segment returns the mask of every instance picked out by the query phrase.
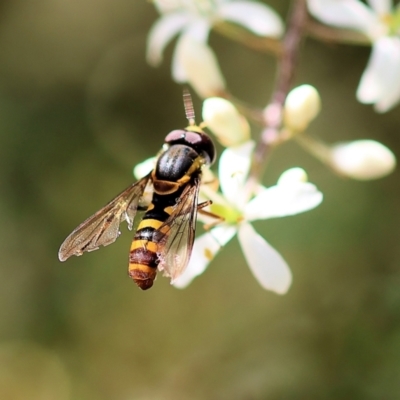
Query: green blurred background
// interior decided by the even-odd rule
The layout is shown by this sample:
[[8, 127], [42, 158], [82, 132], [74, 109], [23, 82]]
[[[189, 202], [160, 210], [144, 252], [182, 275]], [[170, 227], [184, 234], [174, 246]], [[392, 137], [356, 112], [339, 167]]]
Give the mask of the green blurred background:
[[[167, 279], [159, 278], [151, 291], [141, 292], [127, 276], [127, 258], [132, 235], [124, 226], [121, 238], [113, 245], [61, 264], [57, 258], [58, 247], [72, 229], [132, 182], [132, 166], [156, 153], [168, 131], [185, 125], [181, 88], [170, 79], [170, 60], [173, 46], [169, 45], [163, 65], [155, 70], [145, 63], [146, 36], [157, 15], [151, 3], [137, 0], [4, 0], [0, 2], [0, 249], [0, 400], [131, 400], [230, 399], [234, 400], [361, 399], [400, 399], [400, 257], [399, 172], [381, 180], [364, 183], [338, 178], [292, 142], [275, 151], [265, 175], [265, 184], [273, 184], [285, 168], [303, 166], [326, 197], [321, 206], [309, 213], [255, 224], [257, 229], [283, 255], [293, 269], [294, 281], [289, 293], [283, 297], [264, 291], [250, 274], [235, 238], [188, 290], [173, 289]], [[378, 139], [400, 154], [400, 107], [382, 116], [355, 101], [355, 90], [370, 53], [368, 48], [323, 44], [310, 39], [303, 46], [297, 82], [315, 85], [322, 95], [323, 111], [309, 131], [330, 142], [363, 138]], [[211, 41], [233, 94], [257, 107], [267, 104], [275, 77], [275, 60], [212, 33]], [[286, 16], [288, 0], [272, 3], [282, 16]], [[201, 102], [195, 97], [195, 106], [200, 116]]]

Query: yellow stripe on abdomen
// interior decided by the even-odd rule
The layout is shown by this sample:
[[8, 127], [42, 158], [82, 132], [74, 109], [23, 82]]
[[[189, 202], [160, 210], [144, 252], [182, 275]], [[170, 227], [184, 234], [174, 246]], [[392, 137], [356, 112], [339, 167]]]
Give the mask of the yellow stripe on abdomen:
[[145, 250], [150, 251], [154, 253], [157, 253], [158, 248], [156, 243], [147, 240], [135, 239], [137, 240], [133, 240], [130, 249], [132, 251], [141, 248], [142, 248]]
[[174, 209], [174, 207], [170, 206], [164, 208], [164, 212], [168, 214], [169, 215], [171, 215]]
[[139, 224], [137, 231], [138, 230], [143, 229], [148, 227], [153, 228], [156, 230], [160, 228], [161, 225], [162, 227], [163, 222], [155, 219], [143, 219]]
[[133, 263], [129, 263], [129, 275], [139, 287], [143, 290], [149, 289], [152, 285], [157, 273], [157, 269], [148, 266], [143, 264]]
[[153, 274], [155, 269], [144, 264], [133, 263], [129, 263], [129, 272], [134, 271], [132, 270], [139, 271], [146, 273], [150, 273]]

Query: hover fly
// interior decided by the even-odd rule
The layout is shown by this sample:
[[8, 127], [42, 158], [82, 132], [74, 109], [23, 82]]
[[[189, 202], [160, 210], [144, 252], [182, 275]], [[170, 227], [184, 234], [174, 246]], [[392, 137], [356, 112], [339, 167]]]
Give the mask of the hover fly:
[[79, 256], [112, 243], [120, 236], [119, 227], [122, 221], [126, 221], [131, 231], [134, 219], [138, 210], [146, 210], [138, 226], [130, 249], [129, 262], [129, 275], [141, 289], [146, 290], [152, 286], [158, 269], [173, 280], [182, 274], [189, 261], [194, 241], [197, 212], [209, 213], [203, 210], [211, 201], [198, 204], [198, 198], [203, 166], [212, 164], [216, 156], [215, 146], [210, 138], [200, 127], [195, 124], [193, 107], [189, 92], [184, 92], [185, 112], [190, 125], [184, 129], [173, 130], [166, 136], [162, 150], [159, 154], [154, 168], [149, 174], [130, 186], [101, 209], [78, 226], [65, 240], [61, 246], [58, 255], [61, 262], [73, 255]]

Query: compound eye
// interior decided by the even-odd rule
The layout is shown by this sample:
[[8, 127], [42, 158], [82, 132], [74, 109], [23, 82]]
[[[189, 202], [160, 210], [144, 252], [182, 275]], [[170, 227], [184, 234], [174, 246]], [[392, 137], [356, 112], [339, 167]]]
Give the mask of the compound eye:
[[177, 129], [179, 130], [174, 130], [169, 133], [166, 137], [165, 139], [165, 143], [172, 144], [179, 141], [180, 142], [185, 139], [186, 131], [181, 129]]
[[214, 145], [212, 141], [207, 134], [188, 130], [179, 129], [171, 131], [166, 137], [164, 142], [168, 145], [185, 145], [190, 147], [194, 149], [199, 154], [203, 154], [207, 159], [207, 163], [211, 164], [214, 162], [216, 154]]
[[202, 140], [202, 135], [198, 133], [190, 131], [186, 131], [185, 134], [185, 139], [187, 143], [195, 145], [195, 144], [199, 144]]
[[215, 160], [216, 156], [216, 150], [214, 144], [209, 136], [205, 134], [201, 135], [199, 135], [201, 139], [201, 143], [199, 143], [196, 147], [200, 150], [201, 150], [208, 156], [209, 160], [209, 164], [213, 164]]

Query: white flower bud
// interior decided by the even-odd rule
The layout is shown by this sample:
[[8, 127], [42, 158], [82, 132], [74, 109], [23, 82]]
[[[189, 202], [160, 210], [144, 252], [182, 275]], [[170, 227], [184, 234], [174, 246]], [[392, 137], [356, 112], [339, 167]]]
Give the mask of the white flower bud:
[[331, 148], [331, 162], [334, 169], [340, 173], [348, 177], [359, 180], [366, 180], [377, 179], [385, 176], [392, 172], [396, 165], [396, 159], [393, 153], [381, 143], [371, 140], [358, 140], [350, 142], [338, 144]]
[[308, 177], [306, 171], [303, 169], [298, 167], [294, 167], [287, 170], [283, 173], [281, 175], [278, 180], [278, 185], [291, 185], [295, 183], [303, 183], [308, 181]]
[[284, 109], [284, 123], [287, 128], [295, 132], [302, 132], [307, 128], [309, 124], [319, 113], [321, 106], [321, 101], [317, 90], [313, 86], [307, 85], [302, 85], [290, 91], [286, 99]]
[[133, 173], [136, 178], [136, 179], [140, 179], [147, 175], [148, 174], [154, 169], [156, 162], [157, 157], [151, 157], [140, 163], [135, 166], [133, 170]]
[[213, 132], [218, 139], [220, 143], [226, 147], [240, 144], [250, 140], [250, 128], [247, 121], [238, 111], [232, 103], [222, 98], [213, 97], [205, 100], [203, 104], [202, 116], [204, 121], [209, 129]]
[[217, 95], [224, 91], [225, 87], [225, 81], [220, 70], [216, 56], [209, 46], [195, 39], [189, 35], [185, 35], [178, 42], [176, 50], [176, 62], [182, 69], [187, 82], [189, 82], [196, 91], [200, 97], [206, 98]]

